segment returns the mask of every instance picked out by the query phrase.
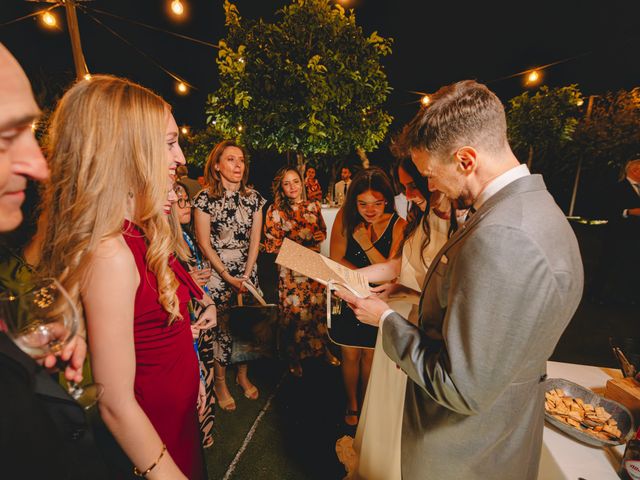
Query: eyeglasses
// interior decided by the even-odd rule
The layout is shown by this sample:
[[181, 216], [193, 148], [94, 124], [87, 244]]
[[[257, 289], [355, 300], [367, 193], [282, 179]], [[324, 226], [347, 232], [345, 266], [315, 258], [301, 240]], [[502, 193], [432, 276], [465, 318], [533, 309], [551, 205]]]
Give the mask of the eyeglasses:
[[357, 204], [358, 207], [365, 208], [368, 206], [374, 206], [377, 208], [383, 207], [388, 203], [385, 201], [380, 201], [368, 202], [358, 201]]
[[179, 198], [177, 201], [177, 203], [178, 207], [183, 208], [192, 206], [191, 205], [191, 203], [189, 199], [187, 198]]

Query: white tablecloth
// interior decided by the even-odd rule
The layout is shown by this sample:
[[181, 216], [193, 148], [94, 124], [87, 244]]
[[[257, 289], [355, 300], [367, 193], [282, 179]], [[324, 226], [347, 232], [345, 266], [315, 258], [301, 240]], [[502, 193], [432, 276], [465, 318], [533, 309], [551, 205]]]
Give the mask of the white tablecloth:
[[320, 253], [325, 256], [329, 258], [330, 248], [330, 242], [332, 227], [335, 220], [336, 215], [339, 209], [338, 207], [329, 207], [323, 205], [321, 211], [322, 215], [327, 227], [327, 236], [325, 240], [321, 243], [321, 249]]
[[[538, 480], [577, 480], [581, 478], [587, 480], [618, 480], [617, 472], [624, 450], [624, 445], [611, 448], [602, 448], [590, 447], [567, 436], [545, 423], [543, 435], [543, 446]], [[555, 362], [547, 362], [547, 372], [549, 378], [563, 378], [574, 382], [588, 388], [604, 388], [606, 381], [612, 377], [599, 367]]]

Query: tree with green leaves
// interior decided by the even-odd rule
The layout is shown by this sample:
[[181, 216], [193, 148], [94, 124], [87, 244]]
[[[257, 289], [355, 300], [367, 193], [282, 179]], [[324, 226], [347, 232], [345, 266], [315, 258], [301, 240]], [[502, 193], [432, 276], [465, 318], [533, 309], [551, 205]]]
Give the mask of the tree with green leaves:
[[329, 0], [296, 0], [277, 12], [277, 20], [272, 23], [241, 18], [236, 6], [226, 0], [224, 5], [228, 35], [219, 42], [218, 64], [220, 88], [209, 96], [207, 104], [208, 123], [213, 124], [228, 137], [237, 139], [251, 149], [274, 150], [280, 153], [296, 152], [300, 164], [306, 158], [324, 155], [345, 155], [372, 151], [382, 142], [393, 118], [382, 108], [391, 90], [380, 59], [391, 53], [391, 39], [381, 37], [376, 31], [367, 36], [356, 23], [355, 13]]
[[545, 162], [550, 159], [568, 143], [572, 140], [580, 114], [580, 107], [584, 102], [582, 95], [576, 84], [553, 89], [543, 85], [533, 96], [526, 92], [510, 100], [507, 114], [508, 132], [510, 143], [519, 158], [528, 158], [527, 164], [531, 170], [535, 153], [537, 169], [544, 170]]
[[620, 170], [625, 163], [635, 155], [640, 154], [640, 86], [628, 91], [622, 90], [615, 93], [609, 92], [603, 95], [594, 95], [592, 108], [589, 116], [579, 123], [575, 132], [575, 141], [570, 149], [570, 153], [574, 158], [582, 155], [584, 159], [583, 168], [590, 170], [597, 174], [601, 174], [608, 170]]

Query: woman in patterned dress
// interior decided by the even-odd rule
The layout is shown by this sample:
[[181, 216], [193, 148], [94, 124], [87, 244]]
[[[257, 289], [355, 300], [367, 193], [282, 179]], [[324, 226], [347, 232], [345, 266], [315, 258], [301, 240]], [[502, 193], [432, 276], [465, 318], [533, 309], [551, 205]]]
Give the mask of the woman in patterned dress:
[[322, 190], [320, 185], [316, 177], [316, 172], [315, 168], [310, 166], [306, 169], [305, 176], [305, 186], [307, 198], [310, 201], [315, 201], [322, 202]]
[[[215, 417], [213, 393], [213, 349], [211, 340], [212, 334], [211, 329], [204, 329], [196, 320], [201, 310], [199, 303], [191, 301], [190, 310], [192, 318], [191, 328], [193, 337], [196, 342], [202, 380], [205, 386], [206, 394], [205, 406], [202, 412], [199, 412], [200, 431], [203, 448], [209, 448], [214, 444], [213, 431]], [[178, 200], [172, 205], [172, 210], [181, 227], [182, 237], [186, 246], [189, 250], [190, 255], [183, 264], [195, 282], [208, 294], [208, 289], [206, 285], [211, 275], [211, 267], [205, 267], [201, 253], [194, 240], [191, 203], [186, 185], [180, 181], [176, 181], [174, 188]]]
[[[206, 187], [194, 199], [196, 236], [198, 245], [212, 267], [212, 274], [207, 285], [210, 294], [217, 306], [219, 323], [212, 333], [214, 365], [214, 389], [220, 408], [227, 411], [236, 410], [235, 402], [226, 384], [226, 368], [231, 362], [233, 338], [228, 329], [228, 310], [236, 295], [247, 292], [242, 281], [249, 280], [258, 288], [257, 268], [256, 264], [262, 227], [262, 208], [265, 201], [258, 192], [247, 187], [248, 169], [245, 163], [246, 155], [244, 148], [229, 140], [218, 143], [209, 155], [204, 170]], [[250, 381], [247, 374], [247, 364], [243, 363], [238, 366], [236, 381], [242, 388], [247, 399], [254, 400], [258, 398], [259, 391]]]
[[[279, 268], [279, 300], [281, 313], [280, 318], [285, 350], [289, 361], [289, 369], [294, 376], [302, 377], [301, 359], [322, 356], [332, 365], [337, 366], [341, 363], [327, 348], [327, 329], [325, 319], [326, 311], [325, 288], [319, 283], [285, 268]], [[274, 202], [268, 209], [265, 220], [265, 251], [269, 253], [278, 253], [284, 239], [288, 238], [314, 251], [319, 252], [321, 243], [326, 237], [326, 226], [321, 214], [321, 206], [318, 200], [304, 200], [304, 187], [299, 171], [291, 167], [284, 167], [277, 172], [272, 187]]]

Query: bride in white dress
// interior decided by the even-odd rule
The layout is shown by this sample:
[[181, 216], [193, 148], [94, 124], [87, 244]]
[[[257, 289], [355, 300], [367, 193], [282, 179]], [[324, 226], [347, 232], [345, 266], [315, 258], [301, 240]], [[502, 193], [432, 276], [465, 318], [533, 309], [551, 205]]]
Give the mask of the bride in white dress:
[[[377, 338], [371, 373], [355, 438], [343, 437], [335, 444], [339, 459], [344, 463], [348, 473], [345, 479], [380, 480], [401, 480], [400, 451], [402, 420], [407, 376], [388, 358], [383, 349], [381, 331]], [[451, 208], [449, 201], [438, 192], [431, 195], [431, 207], [428, 214], [424, 213], [428, 205], [426, 198], [429, 194], [425, 179], [419, 174], [409, 159], [398, 168], [398, 176], [405, 189], [407, 198], [413, 205], [409, 220], [413, 217], [408, 226], [410, 233], [403, 246], [401, 259], [395, 259], [385, 263], [373, 265], [359, 270], [373, 283], [389, 282], [371, 290], [390, 303], [391, 307], [410, 321], [417, 323], [419, 297], [429, 264], [447, 240], [450, 225], [449, 214]]]

